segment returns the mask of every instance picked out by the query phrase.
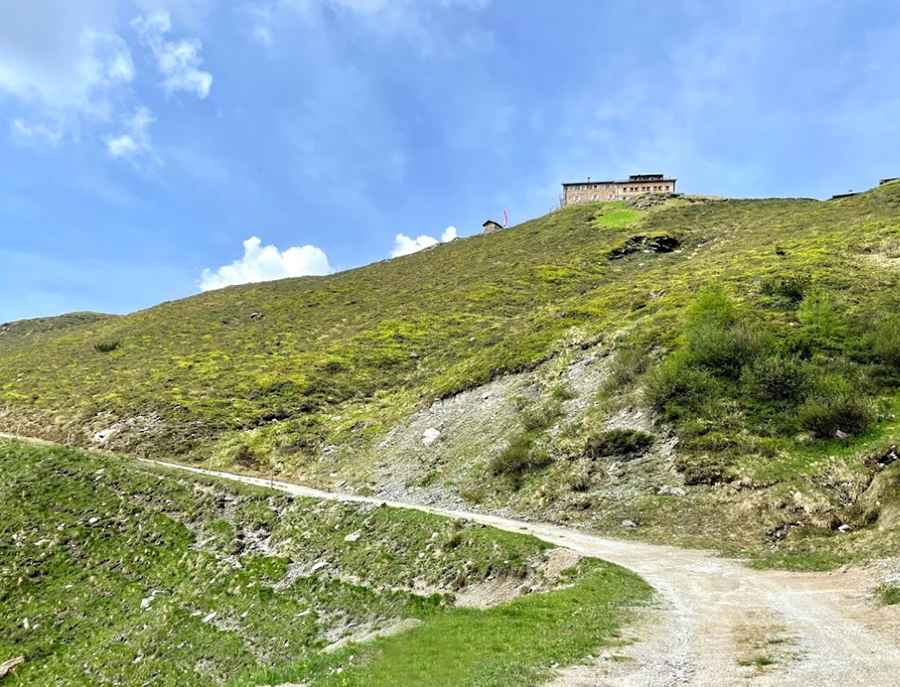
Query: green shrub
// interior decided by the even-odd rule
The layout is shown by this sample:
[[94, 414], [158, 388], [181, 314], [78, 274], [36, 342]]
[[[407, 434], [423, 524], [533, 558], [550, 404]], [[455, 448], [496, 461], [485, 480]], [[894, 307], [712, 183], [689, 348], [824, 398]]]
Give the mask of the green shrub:
[[592, 477], [589, 464], [579, 464], [583, 462], [582, 460], [578, 464], [574, 465], [571, 471], [565, 476], [564, 480], [566, 485], [571, 491], [581, 493], [588, 491], [591, 487]]
[[900, 316], [892, 315], [884, 318], [879, 321], [871, 337], [872, 343], [872, 351], [879, 360], [885, 364], [895, 367], [900, 368]]
[[585, 455], [593, 459], [610, 456], [626, 456], [633, 457], [643, 454], [654, 442], [654, 436], [639, 430], [617, 428], [592, 436], [588, 441], [585, 448]]
[[806, 368], [799, 359], [776, 354], [756, 359], [743, 370], [741, 381], [750, 394], [759, 399], [767, 401], [797, 401], [803, 397], [809, 385], [809, 378]]
[[646, 371], [648, 359], [647, 353], [637, 348], [631, 347], [626, 347], [618, 350], [610, 366], [608, 375], [603, 385], [604, 393], [612, 394], [631, 385], [637, 377]]
[[665, 411], [671, 416], [681, 416], [683, 410], [697, 408], [716, 392], [716, 382], [707, 371], [693, 368], [689, 365], [685, 356], [677, 353], [672, 355], [655, 368], [648, 374], [644, 391], [645, 401], [657, 411]]
[[526, 431], [537, 431], [549, 428], [562, 415], [562, 411], [559, 401], [555, 400], [549, 403], [534, 406], [522, 409], [520, 413], [522, 423]]
[[119, 348], [120, 344], [120, 340], [106, 340], [104, 341], [100, 341], [94, 344], [94, 349], [98, 352], [102, 353], [106, 353], [114, 351]]
[[728, 481], [734, 476], [731, 469], [731, 463], [726, 454], [691, 453], [683, 452], [676, 455], [675, 466], [678, 471], [682, 473], [685, 484], [690, 485], [712, 485]]
[[259, 458], [253, 450], [253, 449], [246, 445], [242, 444], [235, 449], [231, 460], [238, 466], [249, 469], [259, 469], [261, 465]]
[[739, 377], [744, 365], [751, 361], [754, 355], [764, 347], [765, 336], [759, 328], [746, 323], [737, 323], [724, 327], [713, 324], [705, 324], [691, 329], [688, 341], [688, 349], [693, 365], [707, 369], [714, 375], [735, 379]]
[[767, 336], [761, 328], [742, 317], [726, 294], [720, 288], [710, 288], [703, 291], [690, 309], [685, 327], [686, 349], [690, 365], [707, 369], [714, 375], [735, 378], [739, 376], [743, 366], [767, 345]]
[[820, 382], [817, 391], [799, 408], [798, 415], [801, 426], [810, 431], [818, 438], [832, 438], [839, 431], [852, 435], [860, 434], [868, 428], [873, 419], [873, 414], [870, 402], [844, 378], [830, 375]]
[[804, 300], [797, 312], [797, 316], [802, 326], [800, 334], [801, 340], [805, 339], [807, 348], [813, 351], [824, 347], [838, 350], [842, 348], [847, 338], [848, 324], [842, 309], [837, 306], [829, 293], [819, 293]]
[[570, 385], [565, 382], [558, 382], [551, 390], [550, 395], [553, 400], [561, 403], [575, 398], [576, 394]]
[[790, 305], [798, 304], [803, 298], [809, 282], [806, 278], [794, 276], [785, 276], [783, 277], [770, 277], [763, 281], [760, 291], [763, 294], [782, 301]]
[[900, 585], [883, 584], [877, 589], [878, 597], [883, 605], [896, 605], [900, 604]]
[[504, 476], [519, 477], [528, 472], [540, 469], [549, 465], [552, 461], [547, 451], [543, 448], [535, 447], [533, 437], [526, 432], [513, 439], [507, 447], [489, 462], [489, 471], [494, 476]]

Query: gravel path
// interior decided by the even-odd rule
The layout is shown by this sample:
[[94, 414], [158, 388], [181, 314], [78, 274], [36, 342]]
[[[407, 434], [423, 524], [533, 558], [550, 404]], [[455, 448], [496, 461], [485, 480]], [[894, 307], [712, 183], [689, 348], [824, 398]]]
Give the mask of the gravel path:
[[900, 607], [876, 608], [868, 594], [875, 582], [872, 572], [861, 569], [828, 573], [791, 573], [780, 571], [754, 571], [738, 563], [700, 551], [603, 538], [570, 528], [491, 515], [318, 490], [294, 484], [150, 460], [142, 462], [279, 490], [292, 495], [341, 501], [383, 504], [392, 507], [413, 509], [482, 523], [504, 530], [531, 534], [549, 543], [619, 564], [639, 574], [658, 591], [659, 603], [643, 613], [643, 622], [631, 627], [635, 640], [589, 664], [563, 669], [549, 687], [674, 687], [683, 685], [713, 687], [751, 684], [762, 687], [897, 687], [900, 683]]
[[553, 687], [668, 687], [686, 685], [717, 687], [749, 684], [771, 687], [897, 687], [900, 683], [900, 615], [896, 608], [876, 609], [865, 593], [871, 582], [862, 570], [828, 573], [795, 573], [751, 570], [741, 564], [700, 551], [603, 538], [569, 528], [496, 516], [317, 490], [294, 484], [153, 461], [146, 462], [259, 486], [270, 487], [293, 495], [343, 501], [376, 503], [399, 508], [409, 508], [453, 518], [466, 519], [510, 531], [528, 533], [550, 543], [619, 564], [639, 574], [658, 591], [660, 601], [634, 629], [641, 638], [590, 665], [567, 668], [552, 683]]

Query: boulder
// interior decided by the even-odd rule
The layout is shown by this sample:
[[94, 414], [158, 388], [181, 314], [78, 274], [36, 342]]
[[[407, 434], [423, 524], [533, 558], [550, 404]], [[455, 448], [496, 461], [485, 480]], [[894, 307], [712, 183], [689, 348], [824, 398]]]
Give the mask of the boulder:
[[440, 431], [435, 428], [430, 427], [425, 430], [422, 435], [422, 442], [425, 446], [429, 446], [439, 439], [441, 435]]
[[658, 488], [657, 493], [660, 495], [680, 497], [686, 496], [687, 492], [684, 488], [676, 486], [664, 485]]

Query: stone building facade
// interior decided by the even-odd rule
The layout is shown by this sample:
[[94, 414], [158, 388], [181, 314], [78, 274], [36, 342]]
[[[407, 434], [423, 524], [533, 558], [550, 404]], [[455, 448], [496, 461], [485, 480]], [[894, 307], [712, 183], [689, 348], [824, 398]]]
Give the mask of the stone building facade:
[[659, 194], [675, 194], [676, 178], [665, 178], [663, 174], [640, 174], [629, 176], [628, 180], [596, 181], [588, 180], [584, 182], [563, 183], [563, 192], [561, 202], [562, 207], [577, 204], [599, 201], [622, 200], [630, 197], [648, 193]]

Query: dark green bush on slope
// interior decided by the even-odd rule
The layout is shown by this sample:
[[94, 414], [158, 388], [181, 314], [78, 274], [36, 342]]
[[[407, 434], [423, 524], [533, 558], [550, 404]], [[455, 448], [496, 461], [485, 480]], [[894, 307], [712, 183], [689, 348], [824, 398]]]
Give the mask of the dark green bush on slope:
[[585, 450], [585, 455], [593, 459], [612, 456], [635, 457], [640, 455], [647, 451], [654, 442], [654, 436], [639, 430], [617, 428], [596, 434], [588, 440]]
[[900, 369], [900, 314], [887, 314], [880, 317], [870, 338], [873, 352], [877, 358], [885, 364]]
[[795, 402], [804, 396], [809, 386], [809, 373], [801, 360], [794, 356], [777, 353], [762, 357], [758, 357], [743, 369], [741, 380], [751, 395], [763, 401]]
[[[797, 326], [791, 327], [755, 319], [749, 313], [739, 311], [730, 298], [717, 287], [702, 292], [689, 310], [680, 346], [646, 376], [645, 384], [646, 401], [676, 424], [705, 418], [712, 423], [723, 408], [739, 409], [748, 419], [749, 427], [788, 436], [803, 428], [818, 438], [831, 438], [840, 432], [851, 435], [864, 433], [874, 419], [872, 395], [878, 393], [866, 367], [851, 359], [858, 356], [849, 323], [831, 297], [817, 296], [805, 301], [797, 315]], [[883, 343], [877, 354], [889, 360], [893, 350], [892, 332], [883, 331], [878, 335]]]
[[800, 424], [819, 438], [832, 438], [839, 432], [852, 435], [861, 433], [867, 429], [873, 418], [872, 403], [861, 393], [859, 387], [844, 378], [832, 375], [826, 375], [818, 383], [816, 389], [798, 411]]

